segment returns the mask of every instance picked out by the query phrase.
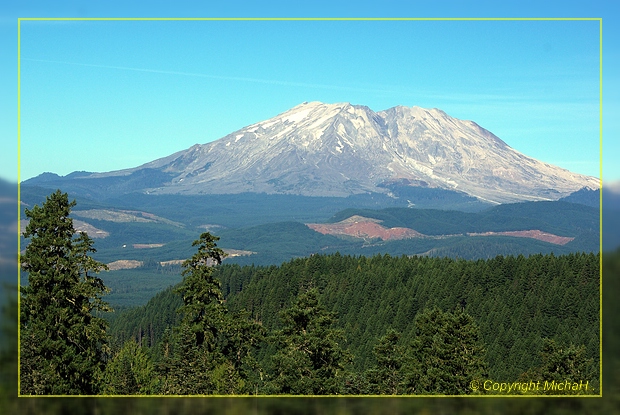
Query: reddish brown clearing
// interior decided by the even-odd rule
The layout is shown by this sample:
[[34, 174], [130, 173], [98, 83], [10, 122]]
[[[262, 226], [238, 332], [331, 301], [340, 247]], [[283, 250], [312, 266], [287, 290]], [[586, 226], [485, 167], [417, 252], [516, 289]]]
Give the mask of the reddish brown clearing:
[[[447, 235], [427, 236], [409, 228], [398, 227], [392, 228], [387, 228], [378, 224], [376, 219], [365, 218], [360, 216], [354, 216], [340, 222], [332, 224], [306, 224], [310, 229], [323, 234], [346, 236], [367, 239], [381, 239], [385, 241], [424, 237], [429, 238], [441, 238], [459, 235]], [[530, 238], [558, 245], [564, 245], [573, 240], [575, 237], [567, 237], [559, 236], [537, 230], [526, 230], [522, 231], [507, 231], [499, 232], [467, 233], [468, 236], [506, 236]]]
[[361, 238], [367, 238], [372, 239], [379, 238], [383, 240], [394, 240], [423, 237], [424, 235], [412, 229], [399, 227], [393, 228], [387, 228], [370, 221], [361, 221], [361, 222], [326, 224], [307, 224], [308, 227], [322, 234], [341, 235], [346, 235]]
[[564, 245], [568, 243], [575, 239], [574, 237], [564, 237], [540, 231], [541, 230], [527, 230], [525, 231], [514, 231], [496, 232], [474, 233], [468, 233], [468, 235], [473, 236], [490, 236], [497, 235], [518, 237], [522, 237], [531, 238], [554, 244], [559, 245]]

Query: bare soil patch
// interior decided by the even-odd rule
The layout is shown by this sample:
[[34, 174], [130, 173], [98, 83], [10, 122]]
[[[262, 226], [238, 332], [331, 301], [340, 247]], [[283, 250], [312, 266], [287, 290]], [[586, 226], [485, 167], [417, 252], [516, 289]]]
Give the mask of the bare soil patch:
[[118, 260], [107, 264], [110, 270], [132, 269], [137, 268], [143, 265], [143, 261], [131, 260]]
[[412, 229], [399, 227], [391, 228], [387, 228], [379, 224], [376, 219], [370, 219], [359, 216], [353, 216], [343, 221], [333, 224], [306, 224], [309, 228], [323, 234], [338, 235], [343, 235], [366, 239], [370, 239], [395, 240], [423, 237], [426, 236]]

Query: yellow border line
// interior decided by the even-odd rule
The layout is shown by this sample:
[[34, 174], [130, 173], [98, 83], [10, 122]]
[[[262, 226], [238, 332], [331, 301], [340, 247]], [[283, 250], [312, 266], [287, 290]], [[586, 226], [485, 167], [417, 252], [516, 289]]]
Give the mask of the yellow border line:
[[18, 198], [17, 203], [17, 216], [18, 220], [17, 227], [18, 228], [17, 243], [18, 250], [17, 255], [17, 296], [18, 312], [17, 331], [18, 337], [17, 341], [18, 347], [17, 371], [18, 377], [17, 381], [18, 397], [21, 396], [21, 345], [21, 256], [21, 186], [20, 173], [21, 169], [20, 162], [21, 159], [20, 154], [21, 134], [20, 130], [21, 120], [21, 89], [21, 67], [20, 50], [21, 52], [20, 25], [21, 21], [18, 18], [17, 27], [17, 151], [18, 155], [17, 162], [17, 193]]
[[[344, 18], [319, 17], [315, 18], [298, 17], [282, 18], [219, 18], [215, 17], [195, 18], [154, 18], [18, 18], [17, 27], [17, 140], [18, 159], [17, 164], [18, 212], [18, 251], [17, 255], [18, 267], [18, 374], [18, 387], [17, 396], [38, 398], [53, 397], [113, 397], [117, 398], [130, 397], [134, 398], [139, 397], [151, 398], [166, 397], [201, 398], [205, 397], [218, 398], [244, 397], [259, 398], [289, 397], [304, 398], [328, 398], [332, 397], [357, 398], [397, 397], [426, 398], [456, 397], [461, 398], [555, 398], [595, 398], [602, 397], [603, 381], [603, 354], [602, 341], [603, 325], [602, 266], [603, 262], [602, 241], [603, 224], [602, 220], [603, 178], [603, 23], [602, 18]], [[21, 21], [599, 21], [599, 148], [599, 190], [600, 194], [599, 207], [599, 357], [599, 395], [461, 395], [319, 395], [21, 395], [20, 339], [21, 315], [21, 260], [20, 255], [21, 245], [21, 232], [20, 217], [21, 213], [20, 146], [20, 110], [21, 106], [20, 93], [21, 80], [20, 75], [20, 46]]]
[[159, 17], [141, 18], [32, 18], [20, 18], [17, 20], [30, 21], [599, 21], [603, 19], [599, 18], [396, 18], [392, 17], [378, 18], [348, 18], [344, 17], [340, 18], [324, 17], [284, 17], [280, 18], [270, 17], [263, 18], [253, 17], [237, 17], [233, 18], [219, 17], [189, 18], [163, 18]]
[[406, 398], [527, 398], [531, 399], [542, 398], [601, 398], [601, 395], [576, 395], [572, 394], [560, 395], [506, 395], [500, 394], [478, 395], [448, 395], [436, 394], [434, 395], [20, 395], [21, 398], [33, 398], [37, 399], [54, 398], [151, 398], [221, 398], [225, 399], [232, 398], [247, 398], [251, 399], [264, 398], [298, 398], [302, 399], [309, 398], [322, 398], [326, 399], [339, 398], [353, 398], [357, 399], [362, 398], [395, 398], [399, 399]]

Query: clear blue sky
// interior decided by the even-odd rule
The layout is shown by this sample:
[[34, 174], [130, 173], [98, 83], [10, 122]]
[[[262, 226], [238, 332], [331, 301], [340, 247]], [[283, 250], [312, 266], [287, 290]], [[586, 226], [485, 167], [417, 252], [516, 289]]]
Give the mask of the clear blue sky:
[[[97, 21], [21, 21], [21, 180], [49, 171], [64, 175], [76, 170], [105, 171], [133, 167], [199, 143], [209, 142], [254, 122], [270, 118], [304, 101], [347, 102], [366, 105], [377, 111], [397, 105], [437, 107], [458, 118], [474, 120], [526, 155], [584, 174], [599, 176], [599, 21], [401, 21], [397, 22], [295, 21], [277, 22], [253, 21]], [[611, 69], [618, 66], [618, 14], [608, 6], [576, 6], [562, 1], [562, 9], [519, 2], [520, 7], [486, 5], [482, 2], [439, 2], [444, 8], [405, 2], [382, 3], [337, 3], [335, 7], [255, 6], [233, 2], [225, 8], [194, 8], [188, 3], [146, 3], [142, 8], [107, 2], [66, 2], [59, 8], [36, 3], [8, 9], [2, 17], [2, 69], [1, 124], [3, 135], [16, 138], [17, 17], [472, 17], [603, 17], [604, 51], [604, 180], [620, 180], [618, 136], [618, 75]], [[0, 178], [17, 180], [17, 143], [13, 138], [1, 155]]]

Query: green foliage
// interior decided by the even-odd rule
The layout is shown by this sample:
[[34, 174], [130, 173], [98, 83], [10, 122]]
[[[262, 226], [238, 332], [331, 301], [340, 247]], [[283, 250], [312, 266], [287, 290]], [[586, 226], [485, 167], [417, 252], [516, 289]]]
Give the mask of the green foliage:
[[220, 264], [226, 254], [215, 244], [219, 238], [204, 232], [193, 245], [198, 247], [198, 252], [184, 262], [183, 281], [174, 291], [182, 295], [183, 304], [178, 311], [183, 315], [179, 325], [165, 335], [161, 345], [161, 359], [159, 363], [159, 370], [163, 379], [158, 393], [199, 395], [216, 394], [241, 394], [255, 392], [257, 381], [255, 375], [257, 366], [251, 352], [263, 336], [262, 328], [256, 323], [248, 319], [246, 313], [242, 311], [232, 314], [226, 309], [219, 280], [214, 277], [214, 266]]
[[575, 232], [580, 232], [586, 229], [597, 230], [599, 225], [599, 208], [564, 202], [556, 201], [554, 202], [528, 202], [499, 205], [478, 213], [469, 213], [457, 211], [448, 211], [428, 209], [390, 208], [380, 210], [358, 209], [347, 209], [337, 213], [331, 218], [329, 222], [338, 222], [354, 215], [377, 219], [382, 221], [382, 225], [388, 227], [408, 227], [427, 235], [443, 235], [464, 234], [470, 232], [509, 231], [535, 229], [560, 235], [574, 236]]
[[[612, 318], [620, 312], [620, 303], [614, 299], [620, 287], [620, 251], [603, 255], [604, 284], [603, 303], [605, 314], [612, 317], [603, 320], [604, 337], [602, 346], [605, 357], [602, 388], [602, 398], [592, 399], [572, 399], [568, 398], [548, 399], [442, 399], [427, 398], [411, 399], [351, 399], [344, 401], [345, 405], [334, 405], [331, 399], [313, 401], [310, 405], [306, 399], [258, 399], [235, 399], [231, 400], [213, 399], [200, 399], [188, 401], [183, 399], [162, 400], [154, 399], [77, 399], [18, 399], [15, 395], [15, 383], [11, 382], [7, 394], [0, 394], [0, 412], [33, 414], [98, 413], [102, 415], [124, 413], [149, 414], [162, 414], [177, 413], [181, 414], [233, 412], [266, 414], [275, 412], [284, 413], [377, 414], [436, 413], [525, 414], [614, 414], [620, 410], [620, 390], [619, 386], [620, 362], [617, 352], [620, 348], [620, 319]], [[2, 373], [10, 369], [3, 362], [17, 362], [17, 341], [16, 327], [11, 321], [17, 321], [15, 303], [3, 308], [2, 321], [2, 339], [8, 343], [7, 349], [2, 348]], [[265, 278], [267, 269], [256, 267], [238, 268], [238, 278], [232, 286], [246, 286], [242, 274], [246, 272]], [[497, 322], [504, 324], [501, 314], [493, 313], [493, 336], [484, 341], [489, 343], [499, 332]], [[490, 305], [484, 307], [485, 313], [497, 307], [493, 306], [495, 293], [487, 293], [486, 299]], [[545, 275], [545, 281], [560, 291], [560, 286], [555, 284], [556, 275]], [[528, 357], [530, 366], [542, 363], [535, 362], [529, 350], [524, 350], [524, 355]], [[571, 270], [579, 268], [579, 255], [573, 255]], [[587, 331], [587, 327], [578, 326], [574, 332], [567, 331], [567, 335], [575, 338], [575, 332]], [[511, 302], [507, 309], [516, 313], [516, 319], [524, 319]], [[352, 373], [348, 379], [355, 380], [362, 376], [358, 373]], [[589, 290], [586, 278], [581, 278], [585, 291]], [[546, 297], [540, 286], [535, 288], [541, 297]], [[516, 349], [522, 348], [524, 343], [514, 344]], [[483, 318], [475, 317], [482, 327]], [[238, 295], [237, 289], [231, 289], [232, 295]], [[512, 361], [512, 356], [504, 356], [505, 360]], [[565, 261], [567, 257], [559, 257], [557, 261]], [[516, 339], [528, 337], [517, 334]], [[555, 342], [564, 345], [571, 341]], [[334, 296], [342, 296], [342, 292], [336, 292]], [[582, 344], [581, 339], [572, 343]], [[595, 255], [593, 263], [599, 260]], [[514, 379], [509, 376], [500, 379]], [[522, 283], [516, 282], [516, 288]], [[327, 298], [325, 291], [322, 298]]]
[[[161, 394], [184, 395], [213, 395], [247, 394], [256, 392], [256, 382], [251, 371], [257, 367], [253, 363], [249, 350], [251, 345], [258, 341], [253, 338], [238, 349], [229, 344], [227, 350], [223, 350], [218, 347], [212, 349], [204, 344], [197, 346], [196, 341], [196, 336], [188, 324], [182, 324], [165, 333], [163, 340], [160, 344], [160, 352], [162, 356], [157, 366], [158, 377], [162, 380], [157, 386], [156, 393]], [[220, 340], [227, 335], [220, 331]]]
[[233, 368], [243, 382], [234, 390], [238, 393], [258, 393], [258, 388], [264, 384], [264, 377], [263, 370], [256, 359], [254, 352], [261, 344], [265, 337], [266, 333], [265, 329], [258, 323], [252, 320], [248, 312], [244, 310], [236, 312], [230, 312], [227, 310], [223, 320], [222, 332], [218, 340], [218, 347], [223, 356], [226, 357], [227, 367]]
[[408, 394], [434, 394], [457, 395], [468, 394], [472, 392], [470, 385], [471, 380], [486, 379], [488, 375], [484, 348], [481, 341], [479, 329], [473, 318], [461, 310], [451, 313], [446, 313], [437, 308], [425, 310], [416, 316], [414, 324], [415, 337], [412, 343], [404, 370], [406, 378], [406, 389]]
[[132, 308], [118, 314], [110, 323], [110, 327], [109, 332], [112, 339], [112, 346], [119, 348], [129, 340], [133, 339], [140, 345], [147, 347], [154, 348], [161, 340], [165, 330], [178, 325], [181, 320], [181, 316], [177, 311], [183, 303], [179, 294], [174, 292], [172, 287], [169, 287], [153, 297], [146, 305]]
[[344, 333], [340, 330], [334, 328], [335, 314], [327, 311], [319, 302], [317, 289], [312, 289], [299, 296], [291, 308], [284, 310], [281, 314], [284, 328], [275, 334], [277, 345], [277, 353], [273, 356], [274, 370], [274, 377], [272, 383], [275, 393], [284, 394], [319, 395], [333, 395], [342, 393], [345, 374], [345, 368], [351, 359], [351, 355], [343, 347]]
[[342, 244], [342, 240], [334, 236], [321, 234], [312, 230], [302, 223], [292, 222], [284, 222], [280, 223], [273, 223], [242, 229], [224, 231], [221, 233], [223, 246], [248, 250], [256, 252], [277, 253], [282, 257], [288, 259], [292, 256], [304, 256], [309, 255], [324, 247], [329, 245], [333, 246]]
[[[125, 209], [153, 213], [180, 223], [185, 226], [174, 226], [169, 223], [114, 222], [88, 219], [89, 223], [110, 233], [108, 237], [97, 240], [96, 260], [106, 263], [120, 259], [156, 262], [190, 257], [193, 253], [190, 245], [196, 225], [218, 229], [221, 247], [253, 251], [258, 254], [227, 258], [225, 263], [272, 265], [320, 252], [370, 256], [378, 254], [403, 255], [419, 254], [469, 259], [490, 258], [500, 255], [547, 253], [564, 254], [580, 251], [598, 251], [598, 209], [564, 202], [533, 202], [498, 206], [476, 214], [418, 208], [429, 205], [408, 196], [395, 199], [378, 195], [360, 195], [347, 198], [316, 198], [286, 195], [260, 195], [256, 194], [193, 196], [132, 194], [128, 197], [98, 201], [79, 198], [80, 209]], [[455, 234], [447, 238], [418, 238], [394, 241], [374, 241], [370, 244], [354, 239], [341, 238], [312, 231], [302, 223], [323, 222], [333, 214], [339, 220], [355, 214], [382, 219], [385, 226], [407, 226], [430, 235]], [[160, 270], [145, 268], [113, 271], [105, 275], [105, 284], [113, 290], [107, 301], [116, 306], [130, 306], [143, 304], [159, 291], [181, 280], [178, 275], [168, 278]], [[527, 238], [507, 237], [467, 237], [462, 233], [524, 229], [532, 228], [573, 237], [574, 241], [562, 246]], [[31, 205], [41, 199], [45, 189], [23, 186], [22, 198]], [[426, 195], [417, 195], [430, 201], [438, 199], [437, 189], [416, 189]], [[132, 243], [164, 243], [160, 248], [134, 249]], [[416, 209], [406, 208], [374, 209], [405, 204], [408, 198], [416, 205]], [[351, 205], [360, 208], [341, 211]]]
[[[372, 353], [376, 342], [390, 327], [402, 334], [403, 339], [415, 338], [413, 319], [422, 310], [436, 306], [444, 311], [462, 307], [479, 325], [481, 339], [485, 346], [489, 375], [493, 379], [517, 379], [521, 373], [541, 363], [538, 354], [545, 336], [563, 343], [585, 344], [587, 357], [593, 359], [592, 368], [598, 374], [599, 348], [599, 255], [578, 253], [560, 256], [543, 255], [498, 257], [487, 260], [466, 261], [447, 258], [374, 256], [370, 258], [338, 255], [318, 255], [293, 260], [278, 267], [239, 267], [235, 265], [222, 265], [217, 271], [227, 290], [227, 307], [232, 310], [244, 308], [268, 330], [282, 330], [283, 324], [277, 317], [281, 310], [290, 306], [299, 292], [311, 287], [317, 287], [321, 293], [320, 299], [325, 308], [339, 316], [335, 327], [344, 330], [350, 350], [354, 356], [354, 370], [360, 374], [374, 366], [376, 359]], [[268, 362], [271, 351], [262, 347], [257, 356], [260, 362]]]
[[211, 373], [218, 363], [218, 356], [214, 352], [210, 352], [206, 347], [197, 347], [195, 335], [188, 324], [182, 324], [170, 332], [166, 332], [161, 345], [163, 358], [159, 363], [157, 370], [161, 380], [157, 392], [159, 394], [186, 395], [205, 395], [214, 393], [214, 386]]
[[21, 393], [65, 395], [74, 394], [96, 394], [99, 390], [99, 381], [104, 366], [103, 359], [107, 341], [105, 320], [96, 316], [96, 312], [111, 311], [101, 297], [107, 290], [101, 279], [92, 275], [108, 267], [90, 258], [90, 254], [95, 251], [92, 241], [84, 232], [74, 239], [75, 230], [69, 214], [75, 202], [69, 203], [67, 195], [57, 191], [48, 197], [42, 207], [37, 206], [24, 212], [30, 220], [23, 237], [31, 238], [22, 259], [22, 269], [28, 273], [28, 285], [22, 288], [21, 313]]
[[380, 338], [374, 348], [373, 353], [376, 359], [376, 366], [366, 372], [366, 377], [370, 386], [370, 393], [380, 395], [396, 395], [404, 393], [405, 389], [403, 384], [405, 375], [402, 369], [405, 362], [405, 350], [403, 346], [399, 345], [401, 334], [394, 329], [390, 328], [384, 336]]
[[[578, 253], [560, 256], [551, 255], [512, 256], [473, 261], [444, 258], [375, 256], [370, 258], [339, 255], [317, 255], [293, 260], [278, 267], [222, 265], [213, 268], [212, 278], [221, 282], [222, 297], [226, 298], [213, 352], [202, 368], [209, 372], [207, 394], [215, 393], [215, 368], [222, 377], [225, 367], [234, 367], [242, 382], [219, 382], [243, 393], [291, 393], [289, 384], [299, 390], [312, 390], [314, 384], [307, 375], [312, 373], [312, 358], [286, 343], [285, 328], [299, 323], [281, 318], [283, 310], [294, 309], [298, 295], [312, 288], [318, 292], [317, 302], [325, 313], [339, 316], [330, 327], [346, 336], [346, 347], [356, 358], [343, 372], [338, 393], [355, 394], [420, 393], [404, 387], [416, 388], [420, 385], [441, 385], [441, 379], [452, 377], [462, 384], [468, 372], [462, 368], [441, 363], [448, 372], [425, 372], [415, 364], [412, 339], [420, 339], [418, 325], [424, 310], [458, 310], [436, 318], [438, 324], [444, 324], [444, 332], [464, 332], [471, 341], [476, 335], [486, 350], [484, 359], [488, 364], [488, 379], [518, 379], [520, 374], [543, 364], [540, 355], [544, 338], [551, 338], [560, 344], [584, 345], [586, 370], [597, 380], [599, 355], [599, 255]], [[181, 340], [176, 340], [172, 329], [166, 342], [169, 357], [178, 352], [178, 375], [181, 382], [189, 377], [183, 377], [183, 361], [193, 355], [180, 353]], [[447, 335], [439, 338], [437, 350], [422, 348], [419, 353], [449, 354], [446, 348], [454, 338]], [[265, 331], [283, 335], [269, 343], [259, 341]], [[136, 310], [133, 328], [149, 326]], [[153, 310], [164, 310], [164, 295], [148, 307]], [[164, 347], [154, 354], [154, 360], [164, 363]], [[304, 337], [291, 332], [290, 336], [302, 345]], [[428, 393], [453, 393], [428, 387]], [[275, 354], [280, 363], [273, 366]], [[343, 348], [344, 337], [337, 342]]]
[[119, 310], [145, 305], [151, 299], [160, 293], [167, 290], [171, 286], [175, 286], [182, 281], [181, 271], [178, 270], [168, 273], [167, 266], [159, 268], [147, 268], [125, 269], [109, 271], [102, 275], [106, 285], [111, 290], [106, 298], [115, 310]]
[[218, 335], [218, 329], [222, 326], [224, 310], [220, 282], [213, 277], [213, 265], [219, 265], [226, 255], [221, 249], [217, 247], [216, 242], [220, 238], [212, 236], [209, 232], [201, 234], [200, 239], [191, 244], [198, 247], [198, 252], [183, 263], [184, 270], [182, 274], [184, 278], [177, 290], [182, 296], [184, 305], [178, 310], [183, 316], [182, 324], [187, 324], [195, 336], [195, 345], [200, 348], [204, 344], [209, 351], [213, 351], [215, 347], [215, 340]]
[[150, 358], [149, 354], [132, 339], [127, 342], [111, 361], [107, 363], [103, 377], [103, 388], [102, 393], [108, 395], [142, 395], [152, 393], [155, 389], [156, 375], [154, 366]]
[[435, 394], [458, 395], [471, 393], [470, 382], [475, 379], [484, 379], [487, 375], [486, 370], [485, 351], [480, 338], [479, 329], [473, 318], [461, 310], [454, 313], [445, 313], [437, 308], [424, 310], [416, 316], [414, 323], [415, 337], [409, 346], [405, 347], [399, 344], [401, 334], [391, 328], [376, 344], [373, 351], [376, 361], [376, 365], [364, 373], [370, 394], [385, 395], [414, 394]]
[[[539, 380], [544, 383], [534, 392], [550, 395], [575, 394], [581, 395], [594, 394], [598, 393], [598, 381], [592, 369], [593, 359], [587, 357], [586, 346], [577, 346], [571, 343], [567, 347], [563, 347], [552, 339], [544, 339], [540, 354], [542, 362], [539, 367], [533, 368], [520, 377], [524, 380]], [[566, 388], [569, 384], [571, 388]]]

